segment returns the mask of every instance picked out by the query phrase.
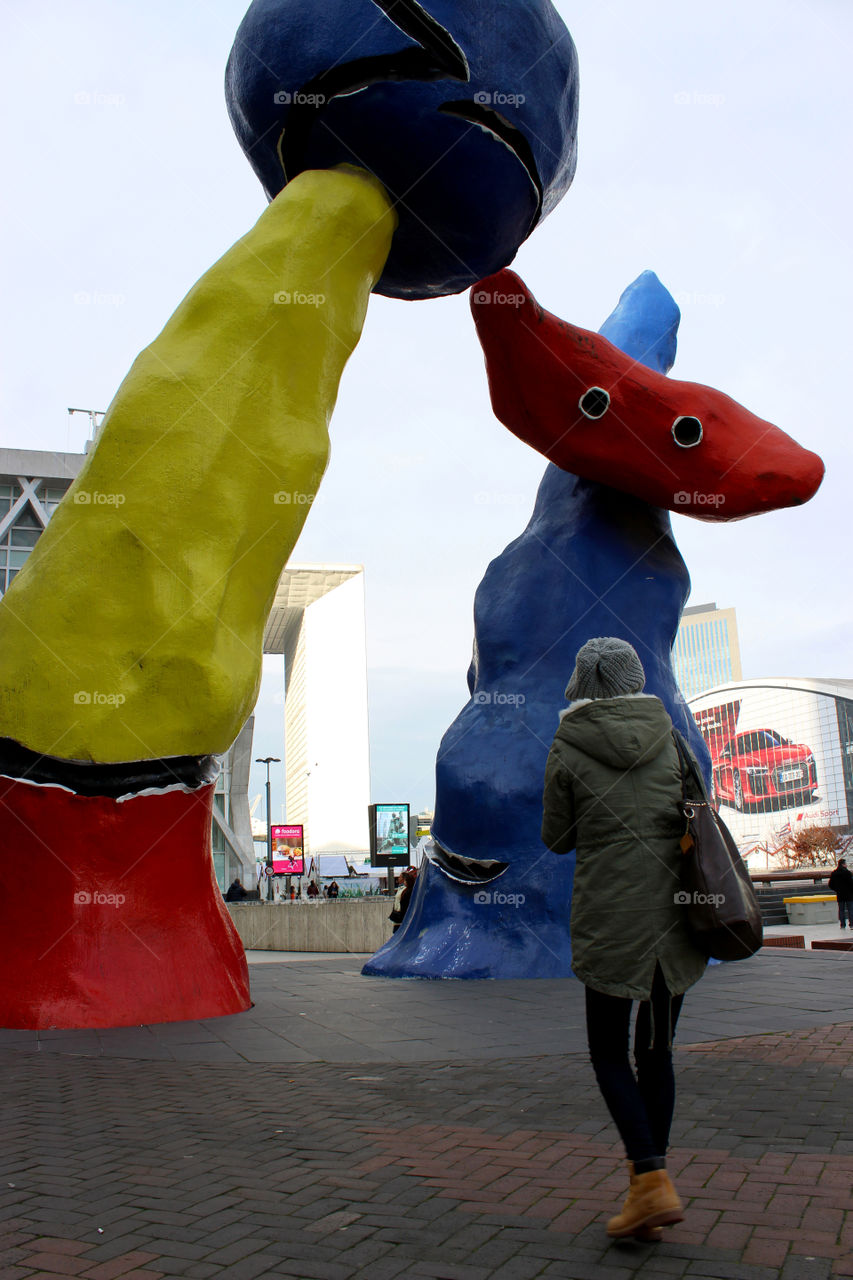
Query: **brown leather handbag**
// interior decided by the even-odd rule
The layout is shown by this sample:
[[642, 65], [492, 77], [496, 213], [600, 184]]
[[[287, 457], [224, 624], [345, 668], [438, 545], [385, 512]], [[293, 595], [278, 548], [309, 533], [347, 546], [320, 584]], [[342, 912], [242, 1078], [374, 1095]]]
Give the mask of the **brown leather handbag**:
[[682, 864], [680, 901], [685, 905], [689, 929], [697, 945], [710, 957], [718, 960], [733, 961], [749, 957], [760, 949], [763, 939], [761, 912], [744, 862], [729, 830], [710, 803], [703, 777], [685, 739], [673, 728], [673, 735], [678, 752], [682, 786], [682, 810], [685, 821], [685, 832], [681, 839]]

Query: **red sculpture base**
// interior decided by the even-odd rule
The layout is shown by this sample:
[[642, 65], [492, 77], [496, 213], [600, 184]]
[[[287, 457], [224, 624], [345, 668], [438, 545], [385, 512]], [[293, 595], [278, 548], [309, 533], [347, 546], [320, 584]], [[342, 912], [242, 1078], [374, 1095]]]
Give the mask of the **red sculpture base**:
[[105, 797], [82, 797], [60, 787], [35, 785], [0, 777], [0, 1026], [7, 1028], [92, 1028], [201, 1019], [236, 1013], [250, 1007], [248, 969], [243, 948], [214, 878], [210, 847], [213, 784], [191, 791], [175, 790], [139, 796], [119, 802]]

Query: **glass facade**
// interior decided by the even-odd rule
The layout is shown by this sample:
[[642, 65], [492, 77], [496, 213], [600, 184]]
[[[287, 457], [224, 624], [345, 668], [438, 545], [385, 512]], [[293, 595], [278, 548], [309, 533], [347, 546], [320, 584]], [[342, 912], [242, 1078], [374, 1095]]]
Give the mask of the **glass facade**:
[[26, 501], [19, 478], [0, 476], [0, 596], [4, 593], [24, 564], [50, 518], [70, 485], [71, 481], [29, 479]]
[[677, 681], [685, 697], [690, 699], [716, 686], [742, 679], [735, 613], [733, 609], [718, 610], [714, 605], [685, 610], [673, 647], [673, 663]]
[[[211, 825], [211, 840], [214, 869], [218, 884], [224, 892], [235, 878], [244, 879], [244, 870], [220, 825], [214, 816]], [[222, 757], [222, 766], [216, 781], [213, 802], [215, 810], [230, 829], [232, 821], [231, 798], [232, 765], [230, 751]]]
[[848, 815], [853, 815], [853, 700], [839, 698], [836, 702], [838, 721], [839, 738], [842, 756], [843, 776]]

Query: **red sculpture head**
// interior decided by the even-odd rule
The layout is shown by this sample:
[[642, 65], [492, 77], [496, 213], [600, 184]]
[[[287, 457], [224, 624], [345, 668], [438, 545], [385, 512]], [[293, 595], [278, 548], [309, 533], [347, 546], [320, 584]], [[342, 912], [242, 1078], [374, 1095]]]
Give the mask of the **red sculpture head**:
[[822, 481], [823, 461], [772, 424], [760, 418], [724, 394], [704, 385], [671, 379], [630, 358], [598, 334], [574, 326], [543, 310], [516, 273], [504, 270], [480, 282], [471, 295], [472, 311], [486, 360], [492, 403], [496, 415], [512, 432], [564, 470], [632, 494], [656, 506], [708, 520], [727, 521], [809, 501]]

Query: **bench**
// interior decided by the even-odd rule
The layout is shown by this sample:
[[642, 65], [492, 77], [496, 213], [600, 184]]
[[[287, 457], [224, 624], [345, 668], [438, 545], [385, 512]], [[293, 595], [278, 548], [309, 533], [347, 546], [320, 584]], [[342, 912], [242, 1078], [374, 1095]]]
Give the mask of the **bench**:
[[813, 940], [811, 944], [812, 949], [828, 950], [853, 951], [853, 941], [841, 940]]
[[782, 947], [796, 949], [805, 949], [805, 940], [804, 935], [769, 935], [765, 934], [763, 940], [763, 946], [769, 946]]

